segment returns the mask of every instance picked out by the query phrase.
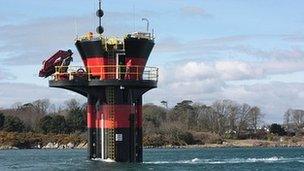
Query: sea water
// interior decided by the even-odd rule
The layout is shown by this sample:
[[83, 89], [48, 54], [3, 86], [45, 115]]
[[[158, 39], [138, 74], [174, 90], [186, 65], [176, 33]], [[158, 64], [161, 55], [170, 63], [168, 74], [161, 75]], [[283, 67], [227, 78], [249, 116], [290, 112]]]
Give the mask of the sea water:
[[39, 171], [58, 170], [107, 170], [111, 171], [120, 170], [124, 171], [143, 170], [159, 170], [163, 171], [170, 170], [206, 170], [215, 171], [256, 170], [274, 171], [283, 170], [304, 170], [304, 148], [209, 148], [204, 149], [144, 149], [144, 163], [140, 164], [118, 163], [98, 161], [91, 161], [86, 158], [87, 153], [86, 150], [8, 150], [0, 151], [0, 170], [35, 170]]

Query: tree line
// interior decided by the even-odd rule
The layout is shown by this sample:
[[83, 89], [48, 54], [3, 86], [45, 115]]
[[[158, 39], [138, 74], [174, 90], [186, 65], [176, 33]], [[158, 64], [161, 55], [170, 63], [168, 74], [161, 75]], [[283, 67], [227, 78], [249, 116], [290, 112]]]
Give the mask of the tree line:
[[201, 142], [202, 136], [205, 136], [204, 132], [207, 132], [219, 137], [212, 141], [221, 141], [220, 137], [231, 138], [239, 138], [245, 134], [253, 134], [257, 133], [258, 129], [262, 122], [263, 115], [259, 107], [255, 106], [251, 106], [246, 103], [242, 104], [229, 100], [222, 100], [214, 102], [213, 104], [209, 106], [202, 104], [194, 103], [189, 100], [184, 100], [170, 109], [165, 101], [161, 101], [164, 107], [157, 106], [152, 104], [148, 104], [144, 106], [144, 136], [147, 142], [157, 142], [168, 141], [163, 143], [173, 143], [169, 141], [176, 140], [173, 144], [179, 145], [190, 144], [205, 143]]
[[[162, 101], [163, 106], [159, 106], [152, 104], [147, 104], [143, 106], [143, 123], [144, 145], [149, 146], [160, 146], [169, 144], [174, 145], [200, 144], [209, 143], [222, 143], [224, 139], [245, 139], [250, 138], [265, 139], [269, 133], [275, 134], [280, 136], [289, 135], [295, 135], [302, 132], [304, 125], [304, 110], [299, 110], [289, 109], [284, 116], [284, 125], [274, 124], [265, 127], [263, 120], [264, 115], [259, 107], [250, 105], [245, 103], [240, 103], [230, 100], [222, 100], [216, 101], [210, 105], [195, 103], [189, 100], [184, 100], [173, 107], [169, 109], [167, 101]], [[64, 107], [57, 107], [48, 100], [44, 99], [25, 104], [17, 103], [10, 109], [0, 110], [0, 131], [11, 132], [30, 132], [46, 134], [50, 133], [59, 134], [65, 134], [82, 133], [86, 131], [86, 104], [81, 104], [77, 100], [73, 99], [66, 101]]]
[[289, 109], [284, 116], [284, 124], [279, 124], [275, 123], [267, 125], [263, 122], [264, 115], [258, 106], [254, 106], [244, 103], [240, 103], [230, 100], [219, 100], [210, 105], [198, 104], [188, 100], [181, 101], [183, 102], [178, 103], [172, 108], [168, 108], [168, 104], [166, 101], [162, 101], [163, 107], [150, 104], [144, 105], [144, 143], [148, 145], [155, 146], [168, 144], [179, 145], [195, 144], [214, 143], [221, 143], [225, 139], [260, 139], [271, 140], [273, 136], [287, 136], [304, 135], [303, 131], [304, 125], [304, 110], [299, 110]]
[[304, 110], [296, 109], [289, 109], [285, 112], [284, 117], [284, 125], [285, 127], [287, 132], [292, 133], [299, 133], [303, 131], [304, 125]]
[[0, 130], [8, 132], [27, 132], [48, 133], [63, 134], [79, 132], [86, 132], [86, 109], [85, 104], [81, 105], [77, 100], [73, 99], [69, 100], [65, 102], [65, 107], [61, 108], [56, 108], [54, 105], [50, 104], [50, 100], [44, 99], [42, 100], [38, 100], [31, 103], [21, 104], [17, 103], [10, 109], [0, 111]]
[[262, 123], [263, 114], [262, 114], [260, 109], [256, 106], [251, 106], [247, 104], [239, 104], [233, 101], [229, 100], [216, 101], [210, 106], [200, 104], [196, 104], [191, 101], [186, 100], [179, 103], [171, 109], [160, 107], [152, 104], [148, 104], [144, 106], [145, 115], [144, 116], [146, 127], [149, 131], [152, 131], [159, 128], [163, 125], [176, 125], [181, 128], [185, 130], [197, 131], [202, 132], [210, 132], [218, 134], [223, 135], [228, 132], [233, 132], [238, 135], [245, 131], [255, 132], [258, 130], [258, 126]]

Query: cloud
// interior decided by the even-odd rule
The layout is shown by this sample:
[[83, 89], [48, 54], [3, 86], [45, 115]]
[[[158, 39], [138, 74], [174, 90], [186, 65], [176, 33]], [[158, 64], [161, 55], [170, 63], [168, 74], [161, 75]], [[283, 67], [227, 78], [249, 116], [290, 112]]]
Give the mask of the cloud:
[[204, 61], [193, 61], [189, 61], [173, 62], [173, 64], [160, 69], [165, 72], [161, 72], [161, 82], [167, 83], [179, 81], [183, 82], [188, 81], [190, 82], [198, 80], [217, 79], [224, 81], [236, 81], [257, 80], [261, 80], [273, 75], [288, 74], [296, 72], [304, 72], [304, 62], [290, 61], [264, 61], [256, 62], [236, 60], [228, 60]]
[[230, 86], [221, 94], [222, 98], [229, 98], [240, 102], [244, 102], [261, 107], [263, 111], [266, 115], [266, 119], [268, 122], [272, 121], [281, 122], [283, 118], [283, 114], [287, 111], [288, 108], [303, 108], [304, 97], [302, 96], [304, 92], [304, 83], [291, 83], [275, 82], [266, 83], [262, 84], [262, 83], [251, 85], [238, 85]]
[[195, 62], [191, 61], [189, 62], [188, 62], [184, 65], [176, 67], [176, 70], [174, 74], [176, 79], [187, 80], [193, 81], [194, 80], [205, 80], [209, 78], [213, 78], [218, 77], [218, 74], [212, 66], [207, 64], [203, 62]]
[[6, 71], [5, 69], [1, 68], [0, 69], [0, 81], [5, 80], [11, 80], [16, 78], [13, 74]]
[[6, 74], [4, 73], [2, 73], [4, 72], [0, 70], [0, 80], [2, 80], [6, 78]]
[[0, 24], [1, 26], [2, 24], [2, 23], [7, 21], [8, 17], [0, 13], [0, 21], [2, 21]]
[[238, 80], [255, 79], [263, 76], [264, 74], [264, 68], [257, 67], [256, 65], [252, 65], [252, 64], [248, 62], [234, 61], [217, 61], [215, 64], [215, 69], [220, 73], [221, 77], [225, 80]]
[[243, 80], [254, 79], [265, 76], [264, 69], [256, 67], [257, 66], [248, 62], [240, 61], [228, 61], [220, 60], [212, 62], [196, 61], [191, 61], [183, 63], [177, 63], [171, 67], [167, 67], [165, 70], [169, 71], [164, 75], [172, 75], [167, 81], [174, 81], [171, 79], [182, 81], [192, 81], [199, 80], [216, 79], [220, 79], [224, 81]]
[[189, 99], [199, 103], [211, 104], [215, 101], [221, 99], [230, 99], [235, 100], [241, 103], [246, 103], [259, 106], [266, 115], [266, 122], [272, 121], [281, 122], [284, 112], [289, 108], [303, 108], [304, 96], [304, 80], [299, 78], [299, 82], [273, 82], [268, 79], [271, 75], [287, 74], [298, 71], [304, 72], [304, 63], [292, 61], [288, 62], [284, 61], [270, 61], [254, 62], [235, 60], [218, 60], [213, 62], [201, 61], [175, 62], [174, 64], [160, 68], [160, 75], [159, 88], [147, 93], [145, 96], [146, 101], [152, 102], [159, 104], [161, 100], [167, 100], [172, 106], [182, 100]]
[[234, 49], [232, 46], [227, 46], [227, 44], [234, 42], [238, 42], [242, 41], [247, 40], [250, 38], [246, 36], [229, 36], [227, 37], [211, 38], [197, 39], [189, 41], [181, 41], [178, 39], [174, 37], [168, 37], [161, 39], [159, 43], [157, 44], [156, 45], [155, 51], [158, 52], [164, 53], [173, 52], [184, 52], [186, 51], [197, 52], [197, 51], [201, 53], [203, 51], [208, 50], [208, 52], [212, 51]]
[[[22, 25], [8, 25], [0, 27], [0, 36], [1, 34], [3, 44], [0, 52], [7, 54], [5, 59], [1, 59], [3, 64], [14, 65], [21, 65], [40, 64], [42, 60], [46, 58], [57, 50], [61, 49], [65, 49], [73, 46], [73, 40], [75, 36], [73, 28], [73, 19], [68, 17], [64, 18], [58, 19], [54, 18], [42, 19]], [[85, 18], [81, 20], [85, 22]]]
[[269, 82], [265, 83], [259, 83], [251, 85], [249, 84], [234, 85], [219, 79], [208, 79], [204, 80], [184, 81], [178, 81], [166, 84], [160, 83], [159, 88], [147, 93], [144, 97], [146, 102], [147, 101], [159, 104], [161, 100], [166, 100], [172, 106], [181, 101], [187, 99], [194, 100], [192, 101], [209, 105], [215, 101], [223, 99], [230, 99], [242, 103], [247, 103], [251, 105], [260, 107], [265, 115], [265, 119], [266, 123], [277, 122], [282, 123], [283, 115], [287, 109], [291, 108], [302, 109], [304, 100], [304, 83]]
[[272, 59], [285, 61], [296, 60], [304, 60], [304, 51], [299, 47], [293, 47], [289, 49], [278, 49], [266, 50], [262, 50], [254, 48], [250, 48], [246, 47], [248, 48], [242, 48], [238, 51], [248, 55], [259, 58]]
[[51, 102], [57, 105], [63, 104], [64, 102], [65, 101], [73, 98], [80, 99], [85, 102], [85, 98], [81, 96], [66, 90], [63, 90], [45, 87], [32, 84], [20, 83], [0, 83], [0, 107], [4, 108], [8, 108], [16, 102], [27, 103], [40, 99], [50, 98]]
[[[92, 19], [92, 16], [72, 17], [74, 16], [66, 16], [64, 17], [56, 17], [36, 19], [29, 21], [24, 24], [12, 24], [0, 26], [0, 34], [1, 38], [0, 43], [0, 53], [5, 55], [0, 61], [2, 64], [17, 65], [24, 65], [41, 64], [41, 62], [59, 49], [68, 49], [70, 48], [76, 50], [74, 46], [74, 40], [76, 37], [76, 33], [82, 35], [89, 31], [95, 32], [97, 18]], [[128, 21], [132, 19], [132, 15], [128, 13], [116, 12], [108, 12], [104, 19], [104, 26], [107, 28], [111, 28], [111, 30], [107, 29], [105, 30], [105, 34], [122, 36], [128, 31], [132, 30], [132, 27]]]
[[279, 42], [288, 37], [294, 35], [290, 34], [274, 35], [261, 34], [259, 35], [238, 35], [210, 38], [196, 39], [188, 41], [180, 41], [179, 39], [172, 37], [162, 38], [156, 46], [155, 51], [157, 53], [173, 53], [180, 56], [189, 56], [204, 57], [208, 55], [214, 59], [220, 59], [224, 57], [227, 57], [229, 53], [233, 55], [242, 56], [252, 60], [280, 60], [284, 61], [297, 60], [304, 60], [304, 51], [302, 46], [292, 44], [284, 42], [286, 46], [280, 47], [276, 47], [272, 48], [270, 47], [266, 49], [262, 47], [256, 48], [254, 42], [259, 41], [259, 45], [264, 42], [269, 43], [275, 41]]
[[190, 16], [209, 16], [211, 15], [207, 13], [203, 8], [196, 6], [185, 6], [181, 8], [181, 12], [183, 15]]
[[289, 34], [291, 35], [286, 35], [282, 37], [282, 40], [290, 42], [303, 43], [304, 41], [304, 35], [300, 34]]
[[304, 61], [294, 61], [291, 59], [288, 60], [288, 57], [286, 60], [282, 61], [274, 61], [276, 60], [262, 62], [258, 63], [257, 67], [259, 67], [263, 68], [263, 69], [267, 75], [278, 74], [286, 74], [291, 73], [304, 71]]

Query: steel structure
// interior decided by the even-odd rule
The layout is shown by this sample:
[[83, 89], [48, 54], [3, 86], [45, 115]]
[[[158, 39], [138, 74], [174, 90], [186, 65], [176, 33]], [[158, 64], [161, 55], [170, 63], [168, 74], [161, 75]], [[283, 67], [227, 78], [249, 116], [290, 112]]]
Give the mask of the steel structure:
[[[101, 0], [97, 14], [99, 18], [99, 25], [96, 30], [98, 34], [94, 35], [90, 33], [76, 40], [75, 44], [85, 66], [73, 67], [59, 63], [55, 63], [51, 61], [51, 65], [44, 65], [42, 71], [48, 71], [46, 75], [41, 74], [40, 77], [46, 77], [52, 74], [49, 84], [50, 87], [60, 88], [79, 93], [87, 98], [88, 151], [90, 159], [110, 159], [119, 162], [142, 162], [143, 158], [142, 135], [142, 95], [151, 89], [156, 88], [158, 80], [158, 69], [153, 67], [147, 67], [146, 64], [154, 45], [154, 37], [151, 33], [143, 32], [139, 32], [128, 34], [124, 39], [108, 38], [101, 36], [104, 30], [101, 24], [101, 18], [104, 14], [101, 8]], [[64, 53], [64, 58], [71, 57], [72, 53], [68, 51], [70, 53]], [[50, 59], [55, 57], [53, 55]]]

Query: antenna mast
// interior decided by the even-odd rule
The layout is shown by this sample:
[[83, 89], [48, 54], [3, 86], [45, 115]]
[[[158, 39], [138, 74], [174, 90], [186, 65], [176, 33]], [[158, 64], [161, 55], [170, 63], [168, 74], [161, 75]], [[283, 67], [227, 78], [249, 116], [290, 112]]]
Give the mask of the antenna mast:
[[146, 28], [147, 34], [149, 32], [150, 22], [147, 18], [142, 18], [142, 21], [145, 21], [147, 23]]
[[102, 26], [102, 18], [104, 15], [104, 13], [102, 9], [102, 4], [101, 0], [99, 0], [99, 8], [97, 12], [96, 13], [96, 14], [99, 19], [99, 25], [96, 30], [97, 33], [101, 35], [104, 31], [104, 28]]

